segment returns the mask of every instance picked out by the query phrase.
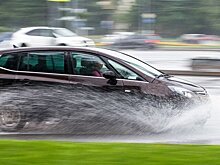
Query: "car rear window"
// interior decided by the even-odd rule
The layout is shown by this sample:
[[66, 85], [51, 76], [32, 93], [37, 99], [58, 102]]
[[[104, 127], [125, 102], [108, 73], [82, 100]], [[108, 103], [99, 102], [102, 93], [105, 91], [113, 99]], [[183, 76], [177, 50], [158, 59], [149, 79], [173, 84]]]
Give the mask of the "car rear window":
[[14, 54], [2, 54], [4, 55], [0, 56], [0, 67], [7, 68], [5, 69], [17, 70], [17, 64], [18, 66], [17, 60], [18, 62], [18, 56], [17, 56]]

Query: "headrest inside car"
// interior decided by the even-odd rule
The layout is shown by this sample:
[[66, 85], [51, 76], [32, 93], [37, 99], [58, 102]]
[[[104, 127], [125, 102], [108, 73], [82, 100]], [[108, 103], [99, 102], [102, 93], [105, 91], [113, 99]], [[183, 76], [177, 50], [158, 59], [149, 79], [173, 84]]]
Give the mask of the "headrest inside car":
[[88, 60], [90, 59], [81, 59], [81, 66], [89, 66], [91, 63], [92, 62]]

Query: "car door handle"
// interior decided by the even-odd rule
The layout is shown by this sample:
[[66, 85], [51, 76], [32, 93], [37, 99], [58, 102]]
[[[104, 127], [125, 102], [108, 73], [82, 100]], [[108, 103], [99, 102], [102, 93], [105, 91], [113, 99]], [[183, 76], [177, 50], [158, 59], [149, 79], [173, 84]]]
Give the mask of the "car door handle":
[[19, 81], [25, 82], [29, 82], [31, 80], [27, 79], [22, 79]]
[[126, 89], [125, 92], [127, 93], [131, 93], [131, 90]]
[[32, 81], [28, 79], [21, 79], [20, 82], [25, 84], [25, 85], [30, 83]]
[[83, 84], [79, 83], [71, 83], [72, 86], [77, 89], [81, 89], [85, 86]]

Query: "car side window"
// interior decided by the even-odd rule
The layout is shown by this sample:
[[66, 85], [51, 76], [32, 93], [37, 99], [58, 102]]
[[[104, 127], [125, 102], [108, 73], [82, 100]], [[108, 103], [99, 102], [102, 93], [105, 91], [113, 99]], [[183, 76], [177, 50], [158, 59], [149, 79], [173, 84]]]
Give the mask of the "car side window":
[[33, 36], [40, 36], [41, 32], [40, 29], [36, 29], [34, 30], [33, 30], [29, 32], [25, 33], [28, 35]]
[[116, 62], [109, 59], [108, 58], [108, 62], [122, 77], [122, 78], [130, 80], [136, 80], [143, 81], [143, 79], [138, 75], [134, 72], [120, 64]]
[[0, 67], [7, 68], [5, 69], [17, 70], [18, 62], [18, 58], [17, 54], [2, 54], [4, 55], [0, 56]]
[[109, 70], [104, 62], [97, 56], [90, 54], [83, 53], [79, 52], [75, 52], [71, 54], [72, 61], [71, 59], [74, 72], [74, 74], [79, 75], [91, 76], [102, 77], [102, 75], [105, 71]]
[[57, 73], [64, 74], [65, 72], [64, 60], [65, 54], [64, 52], [29, 52], [21, 57], [19, 68], [20, 71], [25, 71], [40, 72]]
[[53, 30], [47, 29], [42, 29], [40, 33], [41, 36], [48, 37], [52, 37], [53, 36], [52, 31]]
[[52, 34], [52, 30], [48, 29], [36, 29], [34, 30], [33, 30], [29, 32], [26, 33], [27, 35], [36, 36], [50, 37], [54, 36]]

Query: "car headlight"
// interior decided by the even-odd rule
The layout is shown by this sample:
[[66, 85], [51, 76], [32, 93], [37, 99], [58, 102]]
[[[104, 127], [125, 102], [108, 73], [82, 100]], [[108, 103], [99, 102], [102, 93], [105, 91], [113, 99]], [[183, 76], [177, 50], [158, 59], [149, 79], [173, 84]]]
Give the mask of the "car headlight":
[[172, 91], [182, 95], [188, 98], [192, 98], [194, 93], [191, 91], [187, 89], [180, 87], [173, 86], [169, 86], [169, 87]]

